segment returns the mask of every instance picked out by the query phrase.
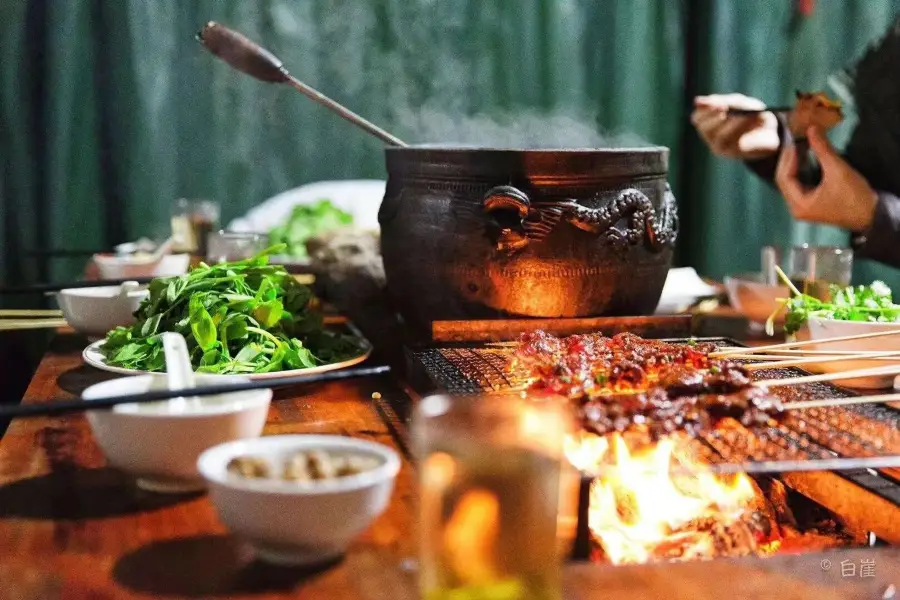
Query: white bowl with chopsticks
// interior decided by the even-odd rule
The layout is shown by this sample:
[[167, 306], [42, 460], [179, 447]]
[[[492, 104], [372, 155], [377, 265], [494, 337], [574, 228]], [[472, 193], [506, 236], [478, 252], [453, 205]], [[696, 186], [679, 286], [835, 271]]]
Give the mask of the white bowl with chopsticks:
[[[235, 535], [247, 541], [262, 560], [283, 565], [315, 564], [333, 559], [344, 553], [352, 541], [360, 534], [387, 508], [400, 467], [400, 459], [396, 452], [386, 446], [364, 440], [332, 435], [282, 435], [232, 442], [209, 449], [200, 456], [197, 467], [207, 481], [211, 498], [222, 520]], [[229, 473], [228, 466], [235, 457], [250, 457], [265, 460], [273, 465], [283, 462], [291, 455], [312, 450], [334, 453], [356, 454], [375, 459], [377, 466], [353, 475], [331, 479], [297, 482], [278, 479], [259, 479], [245, 478]]]
[[[900, 322], [872, 322], [839, 320], [810, 317], [797, 336], [801, 339], [824, 340], [831, 338], [885, 332], [896, 331], [898, 335], [894, 335], [809, 345], [802, 349], [805, 351], [830, 352], [866, 352], [877, 353], [900, 352]], [[808, 364], [802, 368], [817, 373], [833, 373], [861, 369], [900, 366], [900, 357], [886, 357], [875, 359], [856, 359]], [[863, 389], [884, 389], [893, 387], [896, 374], [890, 374], [842, 380], [836, 383], [847, 387]]]
[[[769, 316], [780, 306], [779, 299], [789, 298], [791, 293], [788, 287], [783, 285], [771, 285], [764, 282], [762, 273], [748, 273], [724, 277], [724, 282], [727, 292], [730, 305], [754, 324], [765, 324]], [[783, 310], [777, 314], [774, 321], [776, 325], [783, 325], [785, 316]]]
[[103, 338], [108, 331], [118, 326], [126, 326], [135, 322], [134, 312], [148, 295], [147, 288], [134, 282], [126, 282], [119, 286], [105, 286], [63, 289], [55, 295], [66, 322], [77, 331], [91, 337]]
[[[136, 476], [138, 487], [154, 492], [179, 493], [204, 489], [204, 481], [197, 469], [197, 459], [206, 449], [232, 440], [257, 437], [263, 430], [272, 394], [271, 388], [211, 396], [141, 404], [120, 404], [109, 410], [88, 411], [87, 417], [95, 437], [111, 465]], [[81, 396], [86, 401], [107, 397], [142, 393], [152, 390], [169, 389], [166, 377], [147, 375], [110, 380], [88, 387]], [[250, 381], [240, 377], [197, 374], [195, 378], [198, 385], [219, 385], [225, 383]]]

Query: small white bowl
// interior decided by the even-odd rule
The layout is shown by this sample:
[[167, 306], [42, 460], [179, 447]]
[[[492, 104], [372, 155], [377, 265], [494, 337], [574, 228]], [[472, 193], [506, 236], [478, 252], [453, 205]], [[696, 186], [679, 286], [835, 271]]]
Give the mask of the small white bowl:
[[[885, 331], [900, 331], [900, 323], [888, 323], [845, 321], [812, 317], [808, 319], [806, 325], [798, 334], [798, 338], [817, 340]], [[897, 335], [806, 346], [808, 350], [887, 352], [900, 351], [900, 333]], [[883, 359], [857, 360], [819, 363], [803, 366], [810, 371], [820, 373], [831, 373], [852, 370], [895, 366], [900, 364], [900, 359]], [[894, 384], [895, 375], [883, 375], [840, 380], [834, 382], [838, 385], [863, 389], [880, 389], [891, 388]]]
[[111, 254], [94, 254], [93, 259], [99, 270], [102, 279], [115, 279], [174, 276], [183, 274], [187, 272], [190, 264], [190, 254], [183, 254], [167, 254], [158, 259], [151, 257], [118, 256]]
[[[761, 274], [757, 273], [727, 276], [724, 280], [730, 304], [750, 321], [757, 324], [764, 324], [768, 318], [779, 306], [778, 299], [790, 297], [790, 292], [787, 286], [774, 286], [763, 283]], [[783, 325], [785, 312], [781, 311], [774, 320], [777, 325]]]
[[[222, 520], [237, 536], [246, 540], [262, 560], [283, 565], [307, 565], [328, 561], [343, 554], [352, 541], [370, 525], [388, 506], [400, 464], [398, 454], [386, 446], [349, 437], [325, 435], [283, 435], [233, 442], [209, 449], [200, 456], [198, 469], [206, 479], [212, 500]], [[302, 484], [277, 480], [245, 479], [228, 475], [227, 465], [234, 457], [254, 455], [277, 464], [296, 452], [310, 449], [345, 452], [373, 456], [382, 464], [374, 469], [351, 476]]]
[[[98, 442], [111, 465], [137, 476], [137, 486], [150, 491], [172, 493], [201, 490], [206, 486], [197, 469], [197, 458], [204, 450], [228, 441], [259, 436], [264, 427], [272, 394], [271, 388], [201, 398], [187, 401], [187, 407], [180, 410], [175, 402], [118, 405], [111, 410], [89, 411], [87, 417]], [[91, 386], [81, 396], [88, 401], [100, 398], [168, 388], [167, 378], [153, 375], [115, 379]], [[249, 381], [244, 378], [197, 374], [196, 385]]]
[[148, 294], [146, 287], [141, 287], [135, 282], [127, 282], [119, 286], [109, 286], [82, 288], [73, 288], [61, 290], [56, 296], [59, 305], [68, 324], [76, 330], [90, 337], [104, 337], [108, 331], [118, 326], [126, 326], [135, 322], [134, 314], [141, 302]]

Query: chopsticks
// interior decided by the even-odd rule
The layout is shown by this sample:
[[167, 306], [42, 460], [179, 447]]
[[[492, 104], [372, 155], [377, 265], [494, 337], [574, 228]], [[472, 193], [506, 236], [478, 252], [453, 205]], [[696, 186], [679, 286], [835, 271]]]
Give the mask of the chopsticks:
[[61, 399], [39, 404], [0, 406], [0, 419], [56, 416], [70, 413], [111, 408], [120, 404], [149, 403], [181, 397], [195, 397], [217, 395], [245, 391], [281, 388], [291, 386], [336, 381], [384, 374], [390, 372], [390, 367], [386, 365], [379, 366], [351, 368], [311, 375], [303, 375], [273, 379], [254, 380], [246, 382], [229, 383], [201, 386], [195, 388], [174, 390], [158, 390], [142, 393], [86, 400]]
[[767, 345], [754, 348], [736, 348], [732, 350], [722, 350], [709, 353], [709, 358], [723, 358], [738, 354], [756, 354], [773, 350], [778, 350], [830, 343], [844, 341], [848, 341], [900, 335], [900, 329], [895, 330], [875, 332], [872, 333], [844, 336], [815, 340], [808, 340]]
[[52, 328], [59, 328], [67, 325], [66, 320], [62, 316], [62, 312], [58, 310], [7, 309], [0, 309], [0, 332], [7, 331]]
[[131, 278], [104, 280], [81, 281], [64, 283], [54, 283], [38, 284], [20, 287], [16, 287], [0, 288], [0, 294], [25, 294], [48, 293], [57, 292], [66, 289], [75, 289], [108, 286], [120, 285], [126, 282], [133, 281], [142, 284], [148, 283], [154, 279], [153, 277], [133, 277]]
[[[7, 294], [7, 295], [26, 294], [54, 293], [66, 289], [78, 289], [95, 287], [112, 286], [120, 285], [126, 282], [135, 282], [141, 284], [145, 284], [149, 283], [154, 279], [164, 277], [133, 277], [131, 278], [102, 280], [82, 281], [63, 283], [56, 283], [38, 284], [20, 287], [0, 287], [0, 295]], [[311, 285], [315, 280], [315, 276], [308, 274], [294, 274], [293, 277], [300, 283], [304, 285]]]
[[48, 319], [0, 319], [0, 332], [22, 330], [49, 329], [55, 329], [69, 325], [65, 319]]
[[53, 317], [59, 318], [63, 316], [62, 310], [50, 309], [45, 310], [41, 309], [0, 309], [0, 318], [30, 318]]
[[768, 107], [760, 109], [750, 109], [730, 108], [726, 111], [729, 116], [746, 116], [760, 114], [767, 112], [776, 113], [788, 113], [794, 110], [794, 107], [788, 106], [783, 106], [781, 107]]

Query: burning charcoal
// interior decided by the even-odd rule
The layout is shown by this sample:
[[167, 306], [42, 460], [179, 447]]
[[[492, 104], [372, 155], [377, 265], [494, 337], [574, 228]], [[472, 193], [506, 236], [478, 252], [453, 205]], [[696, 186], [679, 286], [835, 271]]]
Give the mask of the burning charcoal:
[[772, 479], [768, 483], [768, 488], [765, 495], [770, 504], [773, 508], [778, 522], [795, 528], [799, 528], [797, 521], [789, 504], [787, 489], [781, 481]]

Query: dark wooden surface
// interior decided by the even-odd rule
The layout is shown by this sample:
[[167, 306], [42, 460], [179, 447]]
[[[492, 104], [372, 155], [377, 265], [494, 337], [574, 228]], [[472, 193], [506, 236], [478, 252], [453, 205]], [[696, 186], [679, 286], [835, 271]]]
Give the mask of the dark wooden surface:
[[[278, 569], [255, 562], [245, 548], [225, 531], [205, 495], [163, 496], [138, 491], [122, 473], [107, 467], [82, 415], [14, 421], [0, 444], [0, 598], [53, 600], [59, 598], [279, 598], [403, 600], [415, 598], [415, 492], [411, 464], [405, 456], [391, 506], [355, 544], [342, 562], [317, 571]], [[830, 553], [831, 569], [822, 569], [823, 555], [679, 565], [664, 565], [621, 568], [579, 565], [566, 568], [566, 598], [578, 600], [757, 598], [855, 598], [878, 599], [891, 582], [900, 586], [900, 551], [859, 550], [853, 553]], [[273, 404], [266, 433], [335, 433], [371, 439], [402, 450], [391, 431], [403, 422], [387, 423], [384, 410], [371, 401], [372, 392], [379, 392], [392, 405], [402, 405], [405, 392], [388, 376], [295, 389]], [[30, 403], [77, 394], [86, 386], [107, 376], [83, 366], [79, 355], [85, 340], [65, 334], [56, 340], [40, 366], [23, 400]], [[861, 560], [875, 560], [875, 577], [841, 577], [841, 562], [845, 560], [856, 562], [858, 572]]]

